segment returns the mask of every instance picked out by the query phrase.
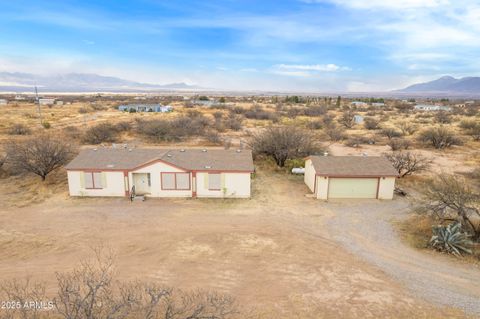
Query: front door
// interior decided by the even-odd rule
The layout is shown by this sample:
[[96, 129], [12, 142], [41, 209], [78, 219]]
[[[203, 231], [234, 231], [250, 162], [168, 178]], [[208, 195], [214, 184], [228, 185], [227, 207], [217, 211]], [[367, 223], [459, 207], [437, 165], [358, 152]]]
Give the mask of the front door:
[[149, 194], [150, 192], [151, 182], [150, 177], [150, 173], [133, 173], [133, 183], [135, 187], [135, 193], [139, 195]]

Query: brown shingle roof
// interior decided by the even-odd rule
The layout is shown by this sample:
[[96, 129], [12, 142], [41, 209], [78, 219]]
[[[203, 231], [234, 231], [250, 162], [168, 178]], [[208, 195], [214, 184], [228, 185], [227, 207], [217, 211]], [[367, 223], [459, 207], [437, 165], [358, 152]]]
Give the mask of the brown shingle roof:
[[159, 160], [163, 161], [187, 170], [222, 171], [254, 171], [252, 156], [251, 150], [231, 150], [209, 149], [205, 151], [201, 149], [155, 149], [99, 148], [97, 149], [86, 149], [81, 151], [78, 156], [69, 163], [66, 167], [67, 170], [76, 170], [91, 169], [100, 170], [104, 169], [111, 170], [133, 170], [140, 166]]
[[398, 176], [398, 173], [387, 159], [383, 157], [371, 156], [310, 156], [317, 175], [325, 176], [352, 177], [373, 177], [394, 176]]

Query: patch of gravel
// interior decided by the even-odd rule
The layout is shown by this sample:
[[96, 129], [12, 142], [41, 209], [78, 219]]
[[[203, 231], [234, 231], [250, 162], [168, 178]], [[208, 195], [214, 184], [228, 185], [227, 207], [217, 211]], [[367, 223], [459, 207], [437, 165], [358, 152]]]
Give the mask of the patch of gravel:
[[468, 315], [480, 316], [480, 269], [473, 265], [457, 263], [444, 256], [427, 254], [410, 247], [401, 241], [391, 222], [405, 217], [409, 210], [409, 202], [403, 199], [397, 199], [393, 201], [328, 202], [321, 205], [335, 213], [328, 224], [332, 237], [352, 252], [369, 262], [375, 265], [394, 278], [405, 285], [415, 296], [438, 305], [454, 307], [461, 309]]

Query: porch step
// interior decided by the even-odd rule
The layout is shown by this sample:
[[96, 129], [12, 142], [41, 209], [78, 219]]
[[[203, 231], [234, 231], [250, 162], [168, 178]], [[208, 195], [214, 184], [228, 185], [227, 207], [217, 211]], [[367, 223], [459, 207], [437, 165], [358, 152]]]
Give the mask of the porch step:
[[143, 195], [137, 195], [133, 197], [132, 200], [133, 201], [145, 201], [145, 196]]

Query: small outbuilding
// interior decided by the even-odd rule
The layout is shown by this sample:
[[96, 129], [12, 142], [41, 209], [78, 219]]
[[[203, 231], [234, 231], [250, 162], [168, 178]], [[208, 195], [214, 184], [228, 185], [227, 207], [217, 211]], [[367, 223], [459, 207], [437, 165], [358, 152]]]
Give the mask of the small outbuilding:
[[316, 198], [325, 200], [332, 199], [352, 198], [379, 199], [392, 199], [395, 186], [395, 180], [398, 175], [398, 173], [387, 159], [383, 157], [357, 156], [311, 156], [306, 159], [304, 181]]

